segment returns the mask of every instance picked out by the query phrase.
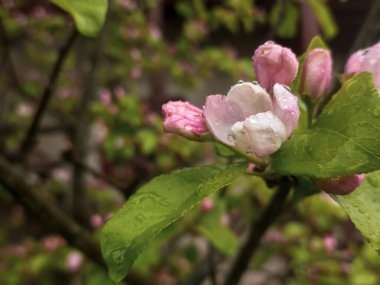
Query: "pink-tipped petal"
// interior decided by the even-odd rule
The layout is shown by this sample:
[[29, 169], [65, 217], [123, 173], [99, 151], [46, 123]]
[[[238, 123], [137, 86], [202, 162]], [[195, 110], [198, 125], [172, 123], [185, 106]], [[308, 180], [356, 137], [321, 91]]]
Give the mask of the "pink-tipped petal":
[[249, 156], [256, 157], [265, 158], [278, 150], [281, 146], [282, 142], [286, 140], [286, 130], [284, 125], [281, 120], [272, 113], [269, 110], [268, 112], [255, 114], [249, 117], [243, 121], [235, 123], [232, 127], [232, 135], [235, 141], [235, 147]]
[[209, 133], [207, 128], [206, 123], [203, 117], [203, 111], [187, 102], [177, 101], [171, 101], [162, 106], [164, 117], [164, 123], [163, 127], [166, 132], [175, 133], [191, 139], [199, 140], [201, 136], [205, 136]]
[[275, 83], [278, 83], [290, 86], [291, 82], [295, 79], [298, 69], [298, 63], [297, 59], [295, 55], [289, 48], [285, 48], [273, 42], [269, 41], [264, 44], [258, 47], [255, 52], [253, 58], [253, 64], [258, 82], [263, 86], [266, 90], [271, 91]]
[[281, 120], [285, 126], [286, 130], [286, 138], [289, 138], [293, 132], [297, 128], [300, 112], [298, 105], [298, 101], [297, 97], [293, 95], [289, 92], [287, 88], [280, 84], [275, 84], [274, 86], [273, 107], [274, 113], [277, 117], [281, 119]]
[[316, 98], [326, 95], [331, 86], [332, 76], [332, 60], [331, 53], [329, 50], [321, 48], [317, 48], [310, 51], [307, 55], [305, 61], [302, 75], [301, 88], [301, 92], [310, 96], [315, 99]]
[[320, 189], [328, 193], [336, 195], [346, 195], [354, 191], [363, 181], [366, 175], [362, 174], [356, 174], [354, 175], [338, 177], [333, 179], [325, 180], [318, 180], [317, 183]]
[[234, 102], [229, 102], [226, 96], [220, 95], [212, 95], [207, 97], [204, 109], [204, 117], [206, 121], [207, 125], [209, 129], [216, 138], [222, 142], [228, 145], [233, 145], [233, 141], [231, 141], [230, 136], [231, 132], [231, 128], [237, 121], [241, 121], [245, 119], [242, 111], [238, 105]]
[[227, 101], [236, 103], [240, 108], [245, 118], [255, 114], [268, 111], [272, 111], [272, 106], [271, 99], [269, 95], [264, 88], [259, 85], [248, 82], [243, 82], [235, 85], [231, 88], [227, 95]]

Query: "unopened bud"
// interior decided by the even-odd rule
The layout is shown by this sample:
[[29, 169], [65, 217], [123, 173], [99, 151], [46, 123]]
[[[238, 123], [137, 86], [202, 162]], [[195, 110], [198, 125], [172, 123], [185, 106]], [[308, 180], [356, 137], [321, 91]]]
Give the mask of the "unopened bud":
[[203, 137], [208, 135], [209, 133], [203, 117], [203, 111], [187, 102], [177, 101], [171, 101], [162, 106], [164, 117], [164, 131], [172, 133], [176, 133], [187, 138], [195, 140], [201, 140]]
[[332, 60], [331, 53], [329, 50], [321, 48], [317, 48], [310, 51], [307, 56], [305, 60], [302, 76], [301, 88], [301, 92], [310, 96], [314, 99], [326, 95], [331, 85], [332, 77]]
[[289, 49], [281, 46], [271, 41], [269, 41], [262, 45], [257, 48], [252, 59], [254, 68], [256, 73], [256, 77], [259, 84], [269, 91], [272, 91], [273, 87], [275, 83], [279, 83], [285, 85], [290, 86], [291, 82], [295, 79], [298, 69], [298, 62], [296, 57], [294, 53]]
[[345, 70], [344, 77], [347, 78], [358, 73], [363, 72], [368, 72], [372, 74], [376, 88], [380, 91], [380, 42], [364, 50], [360, 50], [351, 55], [347, 62], [345, 66]]
[[356, 174], [354, 175], [344, 176], [331, 179], [327, 180], [321, 180], [317, 181], [317, 185], [318, 185], [320, 189], [328, 193], [336, 195], [346, 195], [354, 191], [363, 181], [366, 175], [362, 174]]
[[358, 73], [362, 71], [362, 64], [364, 59], [365, 51], [363, 50], [359, 50], [350, 56], [345, 66], [344, 70], [344, 74], [346, 78], [347, 78]]

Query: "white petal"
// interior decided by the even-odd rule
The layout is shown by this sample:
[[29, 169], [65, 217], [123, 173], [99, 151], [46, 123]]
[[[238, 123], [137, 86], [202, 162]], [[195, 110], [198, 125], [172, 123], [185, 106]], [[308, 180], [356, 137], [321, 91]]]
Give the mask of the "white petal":
[[283, 85], [279, 84], [275, 84], [273, 90], [274, 94], [273, 103], [273, 111], [276, 116], [281, 119], [281, 120], [285, 126], [286, 130], [286, 137], [288, 138], [293, 132], [297, 127], [300, 114], [297, 97], [291, 94]]
[[228, 138], [231, 132], [231, 128], [237, 121], [241, 121], [245, 118], [240, 109], [234, 102], [228, 102], [226, 96], [220, 95], [212, 95], [207, 97], [203, 113], [208, 127], [209, 129], [216, 138], [226, 144], [231, 145], [234, 143]]
[[271, 99], [269, 95], [264, 88], [259, 85], [248, 82], [243, 82], [235, 85], [231, 88], [227, 95], [227, 100], [230, 102], [235, 102], [239, 106], [242, 111], [245, 118], [255, 114], [268, 111], [272, 111], [272, 104]]
[[238, 122], [233, 125], [231, 129], [233, 137], [235, 141], [235, 147], [248, 155], [255, 155], [259, 157], [264, 158], [270, 155], [279, 149], [283, 141], [286, 141], [286, 130], [284, 125], [281, 120], [272, 113], [268, 111], [269, 112], [255, 114], [249, 117], [242, 122]]

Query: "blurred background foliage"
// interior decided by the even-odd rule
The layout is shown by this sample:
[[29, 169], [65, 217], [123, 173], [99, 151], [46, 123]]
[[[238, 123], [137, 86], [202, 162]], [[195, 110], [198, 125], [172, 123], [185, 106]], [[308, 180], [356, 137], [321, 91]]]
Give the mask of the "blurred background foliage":
[[[65, 60], [37, 138], [22, 167], [28, 173], [24, 179], [37, 183], [42, 191], [52, 195], [63, 210], [96, 235], [103, 224], [140, 185], [157, 175], [184, 166], [211, 163], [216, 160], [228, 161], [229, 153], [210, 144], [194, 143], [162, 131], [161, 105], [169, 100], [188, 100], [199, 105], [210, 92], [225, 94], [231, 84], [239, 80], [254, 80], [250, 57], [256, 46], [266, 40], [275, 40], [291, 47], [300, 54], [314, 34], [322, 33], [332, 47], [338, 62], [345, 56], [372, 2], [306, 0], [245, 1], [191, 0], [116, 0], [110, 1], [105, 26], [96, 38], [88, 38], [77, 34], [74, 22], [57, 1], [3, 0], [0, 6], [0, 155], [17, 162], [18, 152], [44, 93], [51, 82], [51, 73], [62, 48], [71, 38], [75, 41]], [[298, 201], [267, 234], [242, 284], [380, 284], [380, 262], [376, 254], [362, 239], [340, 208], [324, 194], [294, 197]], [[271, 189], [258, 179], [244, 178], [203, 202], [188, 215], [159, 235], [141, 255], [134, 269], [155, 284], [201, 284], [221, 277], [213, 271], [221, 272], [229, 265], [251, 220], [256, 218], [272, 193]], [[53, 232], [21, 206], [0, 187], [0, 285], [39, 284], [111, 284], [106, 272], [86, 258], [80, 251], [69, 246], [59, 232]], [[347, 18], [350, 9], [356, 9], [356, 19]]]

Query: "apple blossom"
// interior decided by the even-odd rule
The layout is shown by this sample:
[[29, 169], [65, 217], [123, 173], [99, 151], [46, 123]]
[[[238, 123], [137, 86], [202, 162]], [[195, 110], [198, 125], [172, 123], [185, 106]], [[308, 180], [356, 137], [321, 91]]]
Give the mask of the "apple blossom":
[[363, 181], [366, 175], [362, 174], [356, 174], [354, 175], [344, 176], [331, 179], [327, 180], [318, 180], [317, 183], [320, 189], [328, 193], [336, 195], [346, 195], [354, 191]]
[[171, 101], [161, 106], [164, 114], [164, 123], [163, 127], [166, 132], [176, 133], [180, 135], [190, 139], [197, 140], [205, 139], [209, 134], [205, 121], [203, 117], [202, 110], [194, 106], [187, 102], [177, 101]]
[[332, 77], [332, 60], [331, 53], [329, 50], [321, 48], [317, 48], [312, 50], [308, 53], [306, 57], [302, 74], [301, 88], [301, 92], [310, 96], [314, 99], [326, 95], [331, 85]]
[[286, 87], [280, 84], [275, 84], [273, 90], [273, 99], [260, 85], [247, 82], [240, 82], [232, 87], [227, 96], [219, 95], [212, 95], [207, 97], [204, 109], [204, 115], [208, 128], [217, 140], [236, 149], [256, 162], [267, 162], [267, 158], [273, 153], [278, 150], [283, 142], [288, 139], [297, 126], [300, 113], [297, 102], [297, 98], [290, 93]]
[[271, 41], [269, 41], [264, 44], [258, 47], [255, 52], [253, 58], [252, 58], [257, 80], [261, 86], [265, 88], [267, 91], [271, 92], [273, 87], [275, 83], [279, 83], [285, 85], [290, 86], [291, 82], [295, 79], [298, 69], [298, 62], [296, 57], [294, 53], [289, 49], [281, 46]]

